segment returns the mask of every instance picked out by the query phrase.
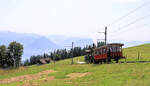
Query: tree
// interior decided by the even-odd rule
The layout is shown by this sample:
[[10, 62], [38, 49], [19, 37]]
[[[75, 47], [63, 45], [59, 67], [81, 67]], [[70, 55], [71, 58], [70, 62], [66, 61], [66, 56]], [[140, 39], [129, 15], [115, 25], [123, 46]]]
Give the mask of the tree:
[[16, 41], [12, 42], [11, 42], [8, 47], [8, 56], [10, 61], [11, 59], [11, 63], [12, 65], [10, 66], [19, 67], [21, 63], [21, 59], [23, 52], [23, 45], [21, 45], [21, 44], [16, 42]]
[[45, 53], [41, 55], [34, 55], [30, 57], [29, 61], [27, 61], [27, 63], [30, 62], [29, 64], [32, 65], [37, 64], [40, 59], [50, 58], [51, 60], [56, 61], [62, 60], [70, 58], [72, 58], [72, 50], [73, 52], [73, 57], [82, 56], [82, 55], [86, 55], [86, 54], [85, 50], [90, 49], [92, 49], [92, 46], [90, 45], [88, 45], [83, 48], [79, 47], [75, 47], [72, 49], [71, 47], [71, 50], [61, 49], [53, 50], [55, 51], [51, 52], [48, 54]]
[[5, 45], [1, 45], [0, 48], [0, 67], [5, 67], [7, 64], [7, 58], [8, 60], [7, 55], [7, 49]]
[[101, 47], [101, 46], [105, 45], [105, 42], [97, 42], [97, 47]]
[[29, 66], [30, 64], [28, 63], [30, 63], [28, 59], [26, 60], [25, 61], [23, 65], [25, 66]]

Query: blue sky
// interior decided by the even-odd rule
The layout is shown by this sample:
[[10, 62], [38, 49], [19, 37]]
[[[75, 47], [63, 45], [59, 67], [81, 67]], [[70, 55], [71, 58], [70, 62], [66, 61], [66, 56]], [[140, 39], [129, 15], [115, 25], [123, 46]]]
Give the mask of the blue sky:
[[119, 21], [109, 26], [112, 22], [126, 14], [144, 3], [148, 1], [149, 0], [0, 0], [0, 31], [10, 31], [22, 33], [33, 33], [47, 36], [50, 35], [62, 35], [66, 36], [85, 37], [93, 38], [95, 40], [99, 38], [103, 38], [103, 35], [100, 35], [96, 32], [100, 31], [104, 31], [104, 27], [108, 25], [108, 38], [110, 40], [114, 40], [135, 41], [149, 41], [150, 34], [150, 17], [146, 17], [145, 19], [138, 21], [134, 24], [129, 26], [130, 27], [122, 28], [126, 25], [134, 21], [139, 18], [150, 14], [149, 9], [150, 11], [150, 4], [144, 6], [140, 9]]

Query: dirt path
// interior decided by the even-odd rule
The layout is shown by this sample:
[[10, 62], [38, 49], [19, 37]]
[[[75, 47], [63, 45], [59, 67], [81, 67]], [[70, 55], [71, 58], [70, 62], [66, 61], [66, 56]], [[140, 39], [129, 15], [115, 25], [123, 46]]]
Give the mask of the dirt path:
[[[20, 81], [24, 82], [28, 82], [32, 80], [36, 80], [44, 76], [46, 76], [50, 73], [57, 72], [53, 70], [46, 70], [48, 71], [44, 71], [36, 74], [25, 75], [16, 77], [14, 77], [7, 79], [0, 79], [0, 83], [3, 84], [7, 84], [16, 82]], [[55, 78], [53, 77], [49, 77], [48, 81], [49, 80], [53, 80]]]
[[[20, 76], [10, 78], [6, 79], [0, 79], [0, 84], [9, 84], [17, 82], [23, 82], [24, 83], [23, 86], [38, 86], [42, 83], [51, 82], [49, 81], [56, 80], [54, 76], [48, 76], [50, 73], [57, 72], [53, 70], [46, 70], [48, 71], [44, 71], [36, 74], [32, 74]], [[65, 79], [66, 80], [71, 80], [86, 76], [92, 73], [88, 72], [85, 72], [87, 73], [71, 73], [66, 76], [70, 77]], [[76, 83], [74, 82], [68, 82], [70, 81], [66, 82], [66, 83], [71, 84], [72, 83]], [[90, 82], [82, 82], [83, 84], [86, 83], [92, 83]], [[36, 82], [36, 80], [40, 80], [40, 82]], [[33, 83], [30, 83], [31, 82]]]
[[83, 77], [90, 74], [90, 72], [85, 72], [87, 73], [72, 73], [67, 75], [69, 78], [66, 79], [73, 79]]

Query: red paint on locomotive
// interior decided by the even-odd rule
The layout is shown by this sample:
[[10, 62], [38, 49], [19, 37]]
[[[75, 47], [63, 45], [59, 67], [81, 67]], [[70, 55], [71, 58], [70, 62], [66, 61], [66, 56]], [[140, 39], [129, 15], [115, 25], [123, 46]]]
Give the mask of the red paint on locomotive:
[[113, 44], [109, 44], [99, 47], [88, 48], [90, 49], [85, 51], [87, 52], [87, 55], [85, 57], [85, 61], [88, 63], [103, 63], [101, 62], [107, 63], [105, 62], [110, 63], [111, 61], [112, 60], [116, 61], [117, 64], [119, 60], [119, 59], [126, 58], [123, 56], [122, 49], [123, 44], [117, 43], [111, 43]]
[[[112, 43], [114, 44], [110, 44], [94, 49], [93, 55], [94, 53], [94, 58], [95, 60], [99, 60], [111, 58], [111, 59], [118, 58], [125, 58], [122, 53], [122, 48], [123, 44], [122, 44]], [[108, 53], [109, 51], [110, 53], [109, 54], [111, 55], [108, 55]]]

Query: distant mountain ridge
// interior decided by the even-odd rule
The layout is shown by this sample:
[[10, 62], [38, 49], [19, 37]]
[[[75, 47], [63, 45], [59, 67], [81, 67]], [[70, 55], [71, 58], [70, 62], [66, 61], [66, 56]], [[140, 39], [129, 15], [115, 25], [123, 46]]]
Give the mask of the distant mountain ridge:
[[46, 37], [51, 40], [62, 48], [64, 48], [64, 46], [72, 45], [71, 44], [73, 41], [74, 43], [75, 48], [76, 47], [80, 46], [81, 47], [85, 47], [83, 46], [89, 45], [93, 43], [93, 40], [91, 38], [87, 38], [73, 37], [68, 37], [60, 35], [51, 35]]
[[47, 38], [43, 36], [32, 34], [23, 34], [12, 32], [0, 32], [0, 45], [1, 45], [3, 44], [8, 46], [9, 43], [13, 41], [16, 41], [24, 45], [24, 52], [22, 61], [23, 60], [24, 60], [28, 58], [32, 55], [34, 55], [41, 54], [45, 52], [45, 53], [47, 52], [51, 52], [49, 51], [57, 48], [58, 48], [60, 47]]
[[[84, 46], [88, 44], [87, 42], [89, 42], [91, 44], [93, 43], [92, 39], [88, 38], [84, 38], [72, 37], [68, 37], [57, 35], [52, 35], [48, 37], [44, 36], [41, 36], [36, 34], [22, 33], [24, 34], [13, 32], [5, 31], [1, 31], [0, 34], [0, 45], [4, 45], [3, 44], [8, 46], [9, 43], [13, 41], [16, 41], [24, 45], [24, 52], [22, 60], [24, 60], [28, 58], [32, 55], [42, 54], [44, 53], [48, 53], [56, 49], [58, 49], [67, 48], [64, 46], [71, 45], [71, 42], [74, 42], [76, 46], [74, 47], [79, 46]], [[80, 41], [78, 40], [82, 40], [82, 42]]]
[[[16, 41], [24, 45], [24, 52], [22, 60], [24, 60], [28, 58], [32, 55], [42, 54], [44, 53], [48, 53], [56, 49], [58, 49], [67, 48], [64, 46], [71, 46], [71, 43], [74, 42], [74, 47], [83, 47], [87, 45], [89, 45], [93, 43], [93, 40], [90, 38], [71, 37], [66, 37], [62, 35], [57, 35], [43, 36], [35, 34], [23, 33], [24, 34], [13, 32], [5, 31], [1, 31], [0, 34], [0, 45], [2, 45], [3, 44], [8, 46], [9, 43], [13, 41]], [[148, 43], [150, 43], [150, 41], [126, 41], [112, 40], [111, 42], [111, 40], [108, 42], [113, 43], [115, 42], [120, 43], [124, 43], [126, 48], [127, 47], [143, 44]]]

